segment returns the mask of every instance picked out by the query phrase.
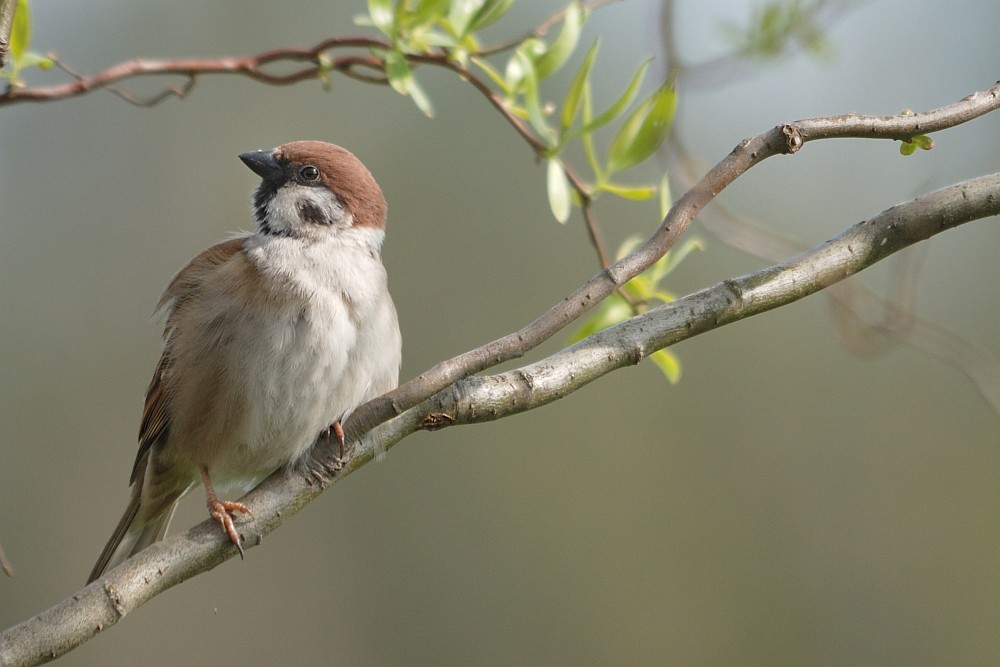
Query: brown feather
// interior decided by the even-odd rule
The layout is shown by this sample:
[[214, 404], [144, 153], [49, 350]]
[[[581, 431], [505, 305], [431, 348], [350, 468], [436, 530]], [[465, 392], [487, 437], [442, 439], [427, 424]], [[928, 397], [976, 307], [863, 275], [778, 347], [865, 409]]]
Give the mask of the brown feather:
[[157, 305], [156, 311], [166, 310], [167, 323], [164, 332], [166, 343], [146, 393], [138, 440], [139, 445], [130, 481], [134, 484], [139, 474], [140, 464], [152, 446], [169, 427], [169, 412], [167, 404], [167, 393], [164, 386], [164, 377], [170, 368], [170, 342], [172, 326], [176, 313], [189, 301], [197, 296], [206, 277], [215, 269], [228, 261], [241, 250], [244, 240], [242, 236], [212, 246], [198, 255], [173, 278]]
[[[129, 504], [91, 572], [88, 583], [99, 577], [107, 569], [121, 562], [164, 536], [177, 502], [190, 486], [172, 484], [170, 470], [150, 469], [150, 456], [156, 443], [165, 443], [170, 424], [169, 394], [167, 390], [171, 365], [171, 341], [173, 324], [178, 313], [202, 292], [204, 280], [216, 269], [232, 259], [241, 249], [245, 238], [234, 238], [211, 247], [201, 253], [174, 277], [157, 305], [157, 311], [166, 311], [165, 346], [146, 392], [138, 439], [139, 445], [130, 480], [132, 488]], [[149, 497], [142, 499], [148, 475], [149, 487], [145, 489]], [[135, 534], [127, 544], [125, 539], [131, 533]]]

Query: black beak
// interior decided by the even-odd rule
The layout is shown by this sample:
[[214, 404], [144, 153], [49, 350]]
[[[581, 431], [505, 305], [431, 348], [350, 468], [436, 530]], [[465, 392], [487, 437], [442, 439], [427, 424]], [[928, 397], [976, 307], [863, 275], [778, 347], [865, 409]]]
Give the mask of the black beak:
[[282, 183], [285, 179], [284, 169], [274, 159], [273, 150], [262, 150], [247, 152], [239, 155], [239, 158], [253, 171], [265, 180], [274, 183]]

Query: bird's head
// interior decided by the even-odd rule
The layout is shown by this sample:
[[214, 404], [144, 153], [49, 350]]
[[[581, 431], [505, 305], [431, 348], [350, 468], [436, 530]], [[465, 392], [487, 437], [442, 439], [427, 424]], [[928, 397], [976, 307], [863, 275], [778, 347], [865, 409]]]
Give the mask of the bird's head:
[[252, 207], [260, 233], [289, 237], [317, 238], [352, 228], [384, 230], [387, 210], [387, 205], [381, 190], [369, 171], [352, 153], [337, 145], [318, 141], [298, 141], [285, 144], [274, 149], [253, 151], [241, 154], [240, 159], [263, 180], [252, 195]]

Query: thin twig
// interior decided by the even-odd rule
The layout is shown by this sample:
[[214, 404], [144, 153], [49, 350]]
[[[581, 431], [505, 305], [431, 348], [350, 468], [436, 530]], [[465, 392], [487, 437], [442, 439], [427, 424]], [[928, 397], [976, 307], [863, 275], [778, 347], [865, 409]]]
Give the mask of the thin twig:
[[[131, 78], [147, 76], [180, 75], [189, 79], [208, 74], [232, 74], [244, 76], [268, 85], [288, 85], [316, 78], [321, 71], [320, 56], [330, 50], [350, 48], [390, 50], [391, 45], [384, 41], [365, 37], [328, 38], [309, 48], [286, 48], [267, 51], [252, 56], [205, 59], [134, 59], [114, 65], [91, 75], [76, 74], [57, 58], [61, 68], [73, 75], [74, 81], [48, 86], [13, 88], [0, 95], [0, 106], [24, 102], [43, 102], [61, 100], [109, 87]], [[329, 69], [352, 75], [354, 68], [378, 66], [382, 62], [368, 55], [350, 55], [330, 60]], [[270, 74], [266, 68], [279, 63], [308, 63], [308, 65], [284, 74]]]

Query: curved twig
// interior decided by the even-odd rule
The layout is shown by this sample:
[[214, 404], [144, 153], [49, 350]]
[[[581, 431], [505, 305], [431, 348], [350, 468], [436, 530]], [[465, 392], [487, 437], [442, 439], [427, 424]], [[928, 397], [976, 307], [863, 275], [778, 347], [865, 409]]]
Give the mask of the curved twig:
[[[13, 87], [0, 95], [0, 106], [24, 102], [45, 102], [65, 99], [110, 87], [129, 79], [144, 76], [178, 75], [190, 79], [209, 74], [229, 74], [240, 75], [268, 85], [288, 85], [316, 78], [322, 70], [320, 56], [331, 50], [348, 48], [379, 49], [390, 49], [391, 45], [381, 40], [364, 37], [328, 38], [309, 48], [285, 48], [272, 50], [245, 57], [228, 57], [209, 59], [134, 59], [114, 65], [91, 75], [82, 75], [74, 72], [56, 57], [52, 57], [62, 69], [73, 76], [75, 80], [50, 86], [24, 87]], [[329, 69], [351, 75], [356, 67], [370, 67], [378, 60], [368, 55], [349, 55], [330, 60]], [[270, 74], [266, 68], [280, 63], [308, 63], [308, 65], [284, 74]]]
[[743, 141], [676, 202], [653, 235], [631, 253], [599, 273], [525, 327], [480, 347], [440, 363], [393, 391], [359, 408], [344, 426], [353, 437], [400, 414], [459, 379], [521, 356], [543, 342], [588, 311], [612, 292], [647, 269], [668, 251], [700, 211], [726, 187], [753, 166], [774, 155], [796, 153], [808, 141], [831, 138], [858, 137], [904, 140], [918, 134], [938, 131], [961, 124], [1000, 107], [1000, 83], [974, 93], [953, 104], [917, 115], [867, 116], [856, 114], [796, 121]]

